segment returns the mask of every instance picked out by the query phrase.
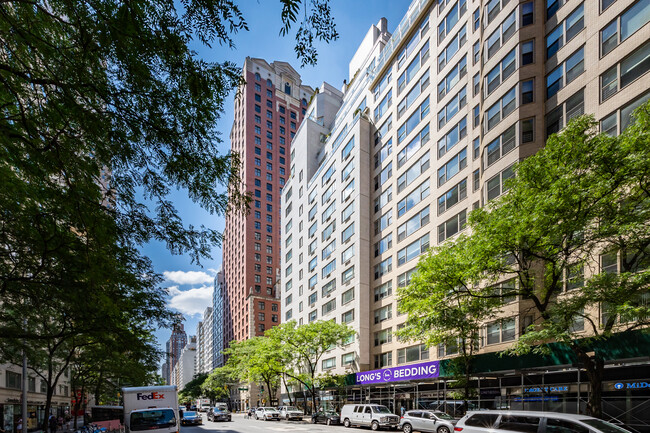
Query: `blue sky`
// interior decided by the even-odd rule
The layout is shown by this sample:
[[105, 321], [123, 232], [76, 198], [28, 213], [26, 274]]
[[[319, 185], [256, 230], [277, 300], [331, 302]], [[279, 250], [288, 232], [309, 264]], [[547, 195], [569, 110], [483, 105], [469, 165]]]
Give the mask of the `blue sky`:
[[[216, 45], [211, 48], [198, 45], [193, 46], [199, 56], [208, 61], [222, 62], [228, 60], [242, 66], [246, 56], [263, 58], [269, 62], [277, 60], [290, 62], [301, 75], [303, 82], [315, 88], [325, 80], [336, 87], [341, 86], [344, 79], [348, 79], [348, 64], [370, 26], [377, 23], [382, 16], [387, 18], [389, 31], [393, 32], [406, 12], [411, 0], [330, 0], [333, 13], [340, 39], [329, 44], [318, 43], [318, 65], [301, 68], [295, 56], [293, 34], [286, 37], [278, 36], [281, 27], [280, 12], [281, 8], [279, 0], [239, 0], [239, 4], [251, 30], [234, 35], [235, 49]], [[166, 279], [162, 286], [170, 288], [169, 306], [185, 315], [185, 329], [188, 335], [194, 335], [204, 309], [211, 304], [212, 280], [221, 263], [221, 248], [213, 248], [212, 260], [202, 260], [202, 267], [192, 264], [189, 256], [174, 256], [168, 252], [163, 244], [153, 243], [143, 248], [143, 252], [152, 259], [156, 271], [164, 275]], [[223, 216], [210, 215], [189, 199], [184, 191], [176, 191], [172, 198], [186, 224], [203, 225], [223, 231], [225, 223]], [[232, 107], [234, 95], [230, 95], [225, 105], [226, 112], [222, 114], [218, 127], [223, 139], [220, 150], [227, 153], [229, 146], [228, 137], [233, 119]], [[156, 334], [159, 343], [162, 347], [172, 332], [161, 328]]]

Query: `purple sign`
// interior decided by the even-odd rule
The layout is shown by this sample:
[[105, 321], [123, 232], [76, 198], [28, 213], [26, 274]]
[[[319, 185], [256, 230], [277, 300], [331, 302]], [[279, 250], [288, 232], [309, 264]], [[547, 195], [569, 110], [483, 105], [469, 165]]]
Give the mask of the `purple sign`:
[[356, 373], [356, 384], [362, 384], [383, 383], [418, 379], [435, 378], [439, 376], [439, 361], [428, 362], [403, 366], [382, 369]]

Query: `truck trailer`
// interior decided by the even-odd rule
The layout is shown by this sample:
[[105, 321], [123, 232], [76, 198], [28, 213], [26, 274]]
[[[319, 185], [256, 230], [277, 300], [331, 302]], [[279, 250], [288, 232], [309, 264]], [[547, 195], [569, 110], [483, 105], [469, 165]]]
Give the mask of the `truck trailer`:
[[180, 420], [178, 410], [178, 394], [176, 386], [149, 386], [147, 387], [140, 387], [122, 388], [124, 403], [124, 422], [127, 433], [134, 432], [147, 431], [147, 433], [179, 433]]

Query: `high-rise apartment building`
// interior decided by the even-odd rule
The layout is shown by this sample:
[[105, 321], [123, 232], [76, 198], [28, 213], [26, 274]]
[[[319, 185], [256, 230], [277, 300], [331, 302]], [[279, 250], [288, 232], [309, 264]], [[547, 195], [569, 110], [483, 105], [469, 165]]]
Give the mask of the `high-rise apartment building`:
[[197, 324], [196, 369], [197, 374], [200, 373], [209, 373], [214, 369], [213, 361], [214, 339], [214, 322], [213, 307], [211, 306], [206, 308], [203, 314], [203, 320]]
[[[391, 37], [381, 21], [369, 31], [350, 64], [350, 80], [341, 94], [327, 86], [314, 97], [292, 148], [291, 173], [283, 194], [282, 291], [283, 321], [334, 320], [352, 325], [359, 337], [323, 357], [318, 372], [346, 373], [405, 366], [417, 366], [457, 356], [453, 347], [430, 348], [420, 343], [398, 341], [393, 334], [407, 320], [398, 310], [396, 289], [408, 284], [421, 254], [462, 232], [469, 212], [502, 195], [505, 181], [514, 174], [512, 165], [541, 149], [549, 135], [562, 129], [570, 119], [584, 113], [594, 114], [604, 132], [616, 135], [629, 124], [631, 110], [650, 98], [650, 23], [650, 0], [437, 0], [415, 0]], [[427, 380], [416, 384], [391, 376], [375, 385], [359, 382], [350, 394], [397, 408], [451, 399], [444, 380]], [[521, 334], [527, 322], [523, 301], [515, 299], [499, 319], [486, 324], [481, 332], [479, 353], [489, 355], [510, 346]], [[479, 386], [485, 407], [500, 398], [514, 408], [538, 400], [522, 398], [523, 374], [505, 371], [495, 375], [497, 366], [484, 366], [493, 373], [483, 378]], [[574, 368], [569, 374], [560, 366], [544, 366], [546, 373], [535, 371], [534, 383], [567, 383], [560, 400], [572, 411], [580, 397], [580, 373]], [[634, 379], [633, 367], [616, 372], [618, 378]], [[326, 105], [339, 111], [334, 115], [323, 111]]]
[[170, 384], [173, 382], [173, 374], [174, 368], [180, 358], [181, 353], [187, 343], [187, 335], [184, 330], [184, 325], [181, 323], [173, 325], [172, 334], [170, 338], [166, 343], [166, 355], [167, 359], [166, 363], [168, 370], [167, 374], [163, 373], [163, 376], [168, 379], [167, 383]]
[[225, 341], [239, 341], [263, 334], [265, 330], [279, 323], [279, 300], [274, 289], [280, 266], [280, 196], [289, 175], [290, 148], [293, 137], [302, 120], [313, 89], [302, 84], [300, 76], [288, 63], [276, 61], [270, 64], [262, 59], [246, 58], [243, 68], [245, 84], [240, 90], [240, 96], [235, 100], [233, 128], [230, 135], [232, 152], [240, 154], [241, 160], [241, 177], [243, 190], [251, 194], [250, 213], [246, 215], [232, 212], [227, 215], [223, 244], [224, 302]]
[[223, 351], [225, 347], [225, 343], [224, 339], [225, 335], [224, 330], [224, 305], [225, 285], [223, 272], [220, 268], [215, 278], [213, 287], [212, 314], [212, 364], [214, 369], [224, 365], [224, 360]]

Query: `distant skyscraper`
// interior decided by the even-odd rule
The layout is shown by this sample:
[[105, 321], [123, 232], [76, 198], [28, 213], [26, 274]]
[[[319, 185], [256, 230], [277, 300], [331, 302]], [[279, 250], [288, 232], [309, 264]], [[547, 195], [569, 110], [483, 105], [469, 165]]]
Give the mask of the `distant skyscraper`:
[[174, 325], [171, 336], [166, 344], [167, 362], [168, 369], [167, 376], [167, 383], [172, 383], [171, 377], [175, 366], [179, 359], [181, 353], [187, 342], [187, 336], [184, 330], [184, 325], [179, 323], [179, 324]]

